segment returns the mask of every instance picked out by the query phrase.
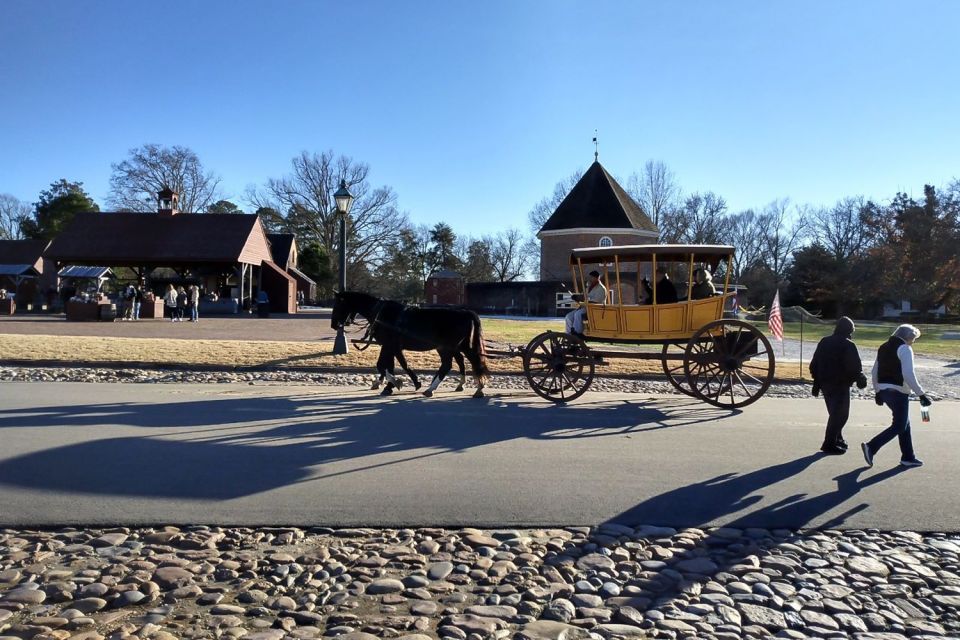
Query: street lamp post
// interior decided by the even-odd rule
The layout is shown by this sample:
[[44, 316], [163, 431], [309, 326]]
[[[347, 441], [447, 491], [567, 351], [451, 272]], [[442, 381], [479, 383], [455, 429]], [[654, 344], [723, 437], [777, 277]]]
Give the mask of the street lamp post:
[[[339, 292], [346, 292], [346, 218], [354, 199], [347, 187], [345, 180], [341, 180], [340, 187], [335, 193], [334, 198], [339, 219]], [[347, 354], [348, 347], [342, 324], [337, 330], [337, 334], [334, 344], [333, 355]]]

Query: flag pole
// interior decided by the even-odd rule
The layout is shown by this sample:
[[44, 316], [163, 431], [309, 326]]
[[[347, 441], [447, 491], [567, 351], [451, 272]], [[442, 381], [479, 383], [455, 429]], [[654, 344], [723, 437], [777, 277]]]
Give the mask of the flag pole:
[[800, 373], [801, 381], [805, 380], [804, 379], [803, 372], [803, 346], [804, 330], [804, 311], [801, 306], [800, 315]]

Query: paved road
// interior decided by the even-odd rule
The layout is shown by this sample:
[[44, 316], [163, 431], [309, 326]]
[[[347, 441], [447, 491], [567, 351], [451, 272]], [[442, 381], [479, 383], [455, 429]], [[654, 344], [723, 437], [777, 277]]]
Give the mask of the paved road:
[[[572, 405], [557, 408], [525, 393], [507, 393], [478, 401], [450, 392], [430, 400], [410, 394], [383, 399], [355, 389], [324, 387], [38, 383], [0, 383], [0, 525], [208, 523], [214, 524], [433, 525], [508, 526], [615, 522], [675, 525], [805, 526], [960, 531], [960, 489], [956, 461], [960, 402], [939, 402], [934, 408], [934, 422], [916, 427], [916, 445], [927, 466], [901, 472], [895, 445], [879, 454], [875, 468], [866, 468], [857, 450], [839, 458], [814, 454], [821, 436], [822, 404], [815, 400], [764, 399], [736, 415], [673, 396], [591, 393]], [[887, 416], [871, 402], [856, 401], [846, 439], [855, 443], [875, 432]]]

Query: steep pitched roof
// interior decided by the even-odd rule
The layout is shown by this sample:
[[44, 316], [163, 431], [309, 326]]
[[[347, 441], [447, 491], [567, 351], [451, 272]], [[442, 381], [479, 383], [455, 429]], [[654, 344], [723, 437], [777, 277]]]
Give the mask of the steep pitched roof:
[[50, 243], [46, 240], [2, 240], [0, 243], [0, 264], [15, 265], [27, 265], [36, 266]]
[[294, 234], [284, 233], [270, 233], [266, 235], [270, 245], [271, 253], [274, 263], [284, 268], [288, 267], [295, 238]]
[[[260, 227], [257, 216], [253, 214], [191, 214], [163, 215], [152, 213], [78, 213], [64, 231], [54, 239], [46, 253], [46, 257], [63, 262], [89, 263], [113, 266], [147, 264], [162, 266], [185, 265], [203, 263], [223, 263], [250, 262], [251, 258], [245, 257], [248, 241], [254, 239]], [[266, 250], [265, 237], [261, 242]]]
[[657, 228], [640, 207], [602, 166], [599, 162], [594, 162], [542, 227], [540, 231], [547, 231], [580, 228], [614, 228], [635, 229], [657, 233]]

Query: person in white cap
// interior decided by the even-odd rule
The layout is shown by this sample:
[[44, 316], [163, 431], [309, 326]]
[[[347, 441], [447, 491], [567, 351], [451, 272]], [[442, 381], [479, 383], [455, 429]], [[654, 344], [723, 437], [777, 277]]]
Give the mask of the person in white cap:
[[[606, 288], [600, 280], [600, 273], [595, 270], [589, 273], [589, 279], [587, 284], [586, 301], [590, 303], [601, 304], [606, 303], [607, 297], [607, 292]], [[566, 332], [579, 337], [583, 337], [584, 321], [587, 313], [586, 306], [581, 306], [567, 314], [565, 317]]]
[[885, 344], [880, 346], [872, 371], [872, 381], [877, 405], [887, 405], [892, 413], [892, 424], [868, 442], [860, 444], [867, 464], [872, 467], [874, 457], [884, 445], [894, 438], [898, 437], [901, 454], [900, 466], [911, 467], [920, 467], [924, 463], [916, 457], [912, 442], [909, 415], [909, 399], [911, 391], [918, 395], [922, 407], [930, 406], [931, 401], [925, 393], [916, 377], [914, 370], [914, 354], [911, 346], [921, 334], [918, 328], [905, 324], [899, 326]]

